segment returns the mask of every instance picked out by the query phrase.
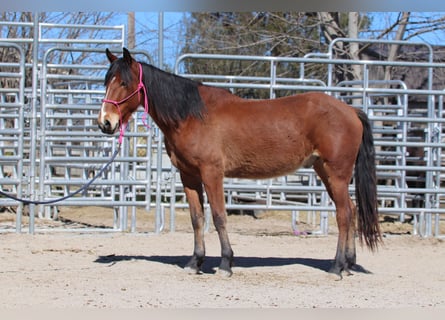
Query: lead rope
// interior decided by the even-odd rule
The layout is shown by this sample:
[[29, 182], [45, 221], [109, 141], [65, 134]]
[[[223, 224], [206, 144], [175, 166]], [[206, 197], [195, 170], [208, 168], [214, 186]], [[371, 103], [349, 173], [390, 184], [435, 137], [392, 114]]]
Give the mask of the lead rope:
[[147, 117], [149, 113], [149, 108], [147, 91], [142, 79], [143, 77], [142, 66], [139, 62], [139, 70], [140, 68], [139, 77], [139, 82], [138, 86], [139, 90], [142, 89], [144, 94], [144, 112], [142, 117], [142, 121], [144, 125], [147, 129], [150, 129], [150, 127], [147, 122]]
[[[59, 202], [75, 196], [76, 195], [84, 191], [91, 186], [95, 180], [100, 177], [109, 165], [114, 161], [120, 150], [121, 143], [119, 142], [118, 146], [111, 158], [107, 162], [94, 177], [79, 189], [63, 197], [51, 200], [41, 201], [36, 201], [25, 199], [19, 198], [1, 191], [0, 190], [0, 195], [22, 203], [26, 205], [29, 204], [41, 205], [42, 204], [51, 204]], [[123, 135], [121, 131], [121, 135], [119, 141], [120, 141]]]

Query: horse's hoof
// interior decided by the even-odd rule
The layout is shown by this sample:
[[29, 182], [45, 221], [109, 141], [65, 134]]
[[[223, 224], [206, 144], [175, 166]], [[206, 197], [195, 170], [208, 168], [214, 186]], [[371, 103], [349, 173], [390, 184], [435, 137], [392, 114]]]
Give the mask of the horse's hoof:
[[353, 274], [349, 269], [345, 269], [344, 271], [343, 269], [344, 274], [347, 276], [352, 276]]
[[331, 279], [337, 281], [342, 280], [341, 270], [338, 268], [334, 266], [332, 266], [328, 273], [329, 274]]
[[200, 272], [200, 270], [195, 268], [189, 267], [191, 266], [186, 266], [185, 268], [184, 266], [184, 271], [189, 274], [193, 275], [195, 274], [199, 274]]
[[233, 272], [231, 270], [227, 270], [218, 268], [216, 272], [217, 275], [221, 277], [228, 278], [232, 276]]
[[328, 273], [328, 276], [330, 280], [337, 281], [341, 281], [343, 278], [341, 274], [333, 273]]

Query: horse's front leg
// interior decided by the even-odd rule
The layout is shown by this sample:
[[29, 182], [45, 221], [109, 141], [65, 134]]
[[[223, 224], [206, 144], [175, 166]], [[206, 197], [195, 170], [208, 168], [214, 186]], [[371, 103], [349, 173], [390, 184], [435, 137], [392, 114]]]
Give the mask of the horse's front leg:
[[223, 186], [223, 175], [219, 175], [212, 171], [211, 173], [203, 178], [205, 189], [211, 209], [214, 224], [219, 237], [221, 248], [221, 262], [219, 268], [218, 273], [224, 276], [231, 276], [232, 272], [233, 252], [229, 240], [226, 227], [226, 217], [225, 202]]
[[189, 204], [191, 220], [194, 232], [194, 249], [192, 257], [185, 267], [185, 270], [195, 274], [200, 272], [200, 269], [205, 257], [204, 228], [204, 224], [205, 220], [203, 206], [203, 188], [202, 183], [199, 179], [181, 174], [181, 178], [183, 183], [185, 193]]

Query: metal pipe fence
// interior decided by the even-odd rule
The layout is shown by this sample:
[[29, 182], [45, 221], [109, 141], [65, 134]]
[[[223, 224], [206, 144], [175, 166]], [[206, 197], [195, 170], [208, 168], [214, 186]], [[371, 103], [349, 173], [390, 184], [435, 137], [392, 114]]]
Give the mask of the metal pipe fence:
[[[64, 196], [83, 185], [100, 169], [117, 147], [116, 139], [104, 136], [97, 128], [96, 119], [104, 94], [103, 81], [108, 65], [97, 66], [81, 65], [76, 67], [75, 77], [64, 72], [67, 66], [53, 65], [48, 58], [54, 51], [87, 52], [91, 54], [104, 55], [104, 50], [92, 49], [86, 50], [79, 48], [60, 48], [56, 47], [48, 50], [45, 54], [42, 67], [42, 92], [41, 129], [40, 159], [39, 200], [43, 201]], [[117, 214], [114, 224], [118, 230], [126, 230], [128, 213], [134, 211], [136, 206], [150, 208], [151, 186], [152, 145], [159, 143], [156, 136], [149, 137], [141, 128], [141, 123], [136, 117], [126, 134], [119, 156], [105, 172], [103, 178], [94, 184], [94, 188], [78, 197], [61, 202], [60, 205], [76, 205], [103, 206], [116, 208]], [[53, 218], [54, 210], [48, 206], [41, 206], [38, 217]], [[134, 54], [141, 60], [150, 61], [148, 53], [141, 51]], [[141, 143], [142, 138], [146, 143]]]
[[[0, 189], [5, 192], [10, 192], [18, 197], [22, 197], [23, 191], [24, 150], [24, 107], [25, 103], [24, 99], [25, 73], [24, 54], [20, 46], [10, 43], [6, 43], [0, 42], [0, 48], [13, 51], [16, 58], [16, 62], [0, 62], [0, 81], [3, 85], [0, 89], [0, 126], [1, 130], [0, 139]], [[15, 211], [17, 216], [15, 227], [19, 232], [21, 228], [23, 205], [9, 199], [0, 198], [0, 206], [4, 208], [12, 207], [16, 207]], [[11, 87], [8, 83], [13, 84]]]
[[[323, 91], [367, 112], [373, 125], [377, 159], [378, 195], [381, 214], [397, 216], [402, 222], [411, 216], [413, 223], [413, 232], [423, 236], [441, 236], [439, 225], [445, 214], [443, 180], [445, 176], [443, 166], [443, 108], [444, 88], [436, 88], [428, 82], [425, 89], [411, 88], [401, 80], [383, 80], [372, 75], [372, 68], [389, 66], [426, 69], [427, 81], [432, 81], [437, 70], [444, 70], [445, 65], [433, 62], [433, 56], [429, 53], [427, 61], [414, 62], [360, 61], [336, 59], [329, 52], [301, 58], [188, 54], [178, 58], [174, 69], [177, 74], [234, 91], [241, 88], [265, 91], [272, 98], [285, 94], [308, 91]], [[0, 188], [37, 200], [47, 200], [64, 196], [82, 186], [108, 159], [117, 147], [115, 138], [104, 136], [96, 127], [96, 117], [104, 94], [103, 81], [108, 65], [95, 63], [71, 64], [51, 60], [58, 53], [83, 54], [93, 56], [89, 61], [97, 61], [96, 55], [104, 55], [104, 49], [79, 47], [74, 43], [69, 47], [48, 47], [38, 66], [37, 102], [34, 110], [25, 101], [27, 89], [23, 86], [0, 91], [0, 113], [6, 117], [0, 123]], [[150, 131], [141, 122], [141, 113], [136, 113], [127, 130], [122, 148], [116, 160], [105, 172], [103, 176], [84, 193], [55, 205], [39, 205], [35, 216], [45, 219], [57, 219], [59, 206], [104, 206], [113, 209], [113, 231], [137, 230], [136, 208], [155, 209], [154, 232], [175, 231], [175, 210], [188, 207], [178, 173], [167, 158], [162, 141], [162, 132], [149, 120]], [[224, 184], [228, 210], [248, 211], [258, 214], [265, 210], [289, 210], [291, 227], [297, 232], [304, 212], [317, 234], [327, 234], [329, 227], [329, 216], [334, 214], [335, 209], [321, 182], [312, 169], [301, 169], [291, 175], [268, 180], [225, 179]], [[268, 66], [263, 74], [189, 74], [183, 64], [188, 60], [210, 61], [221, 60], [251, 61]], [[329, 74], [320, 79], [307, 74], [309, 65], [320, 65], [333, 73], [337, 65], [361, 65], [364, 77], [362, 81], [346, 81], [333, 85]], [[23, 228], [21, 204], [0, 197], [0, 206], [18, 206], [16, 223], [0, 230], [20, 232]], [[16, 71], [0, 72], [0, 77], [15, 77], [24, 83], [25, 58], [11, 65], [16, 67]], [[297, 72], [284, 77], [277, 74], [279, 64], [294, 65]], [[150, 62], [149, 55], [143, 51], [136, 51], [136, 59]], [[426, 102], [413, 108], [410, 100], [419, 96]], [[210, 222], [209, 205], [205, 203], [207, 227]], [[170, 226], [165, 226], [166, 214], [170, 215]], [[32, 233], [35, 228], [30, 219], [28, 230]], [[31, 152], [35, 152], [34, 161], [27, 160]], [[16, 97], [13, 103], [6, 99], [9, 95]], [[354, 197], [353, 181], [349, 192]], [[16, 49], [21, 46], [7, 43]], [[30, 176], [31, 167], [36, 176]], [[15, 124], [9, 128], [6, 122]], [[35, 142], [31, 143], [33, 133]]]
[[[445, 64], [433, 62], [432, 49], [427, 45], [429, 52], [427, 61], [418, 62], [358, 61], [333, 59], [331, 54], [300, 58], [188, 54], [179, 57], [176, 63], [176, 72], [181, 75], [202, 81], [207, 84], [226, 88], [233, 91], [239, 88], [269, 89], [272, 99], [279, 90], [308, 91], [322, 91], [335, 96], [356, 107], [364, 109], [372, 121], [377, 152], [377, 175], [379, 180], [378, 193], [381, 213], [398, 216], [404, 222], [407, 214], [412, 215], [414, 220], [413, 231], [424, 236], [440, 236], [439, 227], [440, 220], [445, 212], [443, 195], [445, 191], [442, 182], [444, 169], [441, 164], [443, 152], [443, 88], [433, 89], [432, 81], [435, 70], [444, 70]], [[326, 234], [327, 228], [325, 221], [326, 211], [335, 211], [318, 179], [313, 171], [305, 172], [301, 169], [290, 177], [298, 183], [285, 183], [285, 192], [276, 187], [282, 179], [273, 179], [259, 183], [235, 179], [227, 179], [225, 185], [228, 209], [277, 210], [288, 210], [293, 212], [292, 226], [299, 211], [313, 211], [319, 215], [320, 233]], [[276, 65], [280, 63], [300, 64], [300, 73], [297, 79], [280, 78], [276, 76], [255, 77], [250, 75], [236, 76], [188, 74], [182, 65], [188, 60], [203, 61], [207, 60], [245, 60], [274, 65], [270, 70], [276, 70]], [[307, 79], [304, 74], [304, 65], [311, 63], [324, 64], [331, 72], [336, 65], [351, 64], [361, 65], [365, 79], [361, 81], [339, 83], [333, 87], [331, 76], [325, 84], [320, 79]], [[426, 89], [410, 88], [402, 81], [373, 79], [366, 70], [370, 67], [401, 66], [411, 68], [426, 68], [428, 76]], [[420, 109], [409, 108], [409, 100], [416, 96], [426, 97], [426, 104]], [[293, 197], [300, 201], [283, 202]], [[340, 39], [337, 41], [361, 41], [353, 39]], [[307, 86], [307, 83], [319, 84], [320, 80], [322, 85]], [[421, 157], [413, 154], [415, 151], [422, 153]], [[423, 232], [419, 232], [419, 225], [424, 226]], [[237, 199], [245, 203], [232, 202]], [[399, 44], [414, 44], [403, 42]], [[309, 202], [315, 200], [314, 205]], [[411, 134], [417, 131], [417, 135]]]

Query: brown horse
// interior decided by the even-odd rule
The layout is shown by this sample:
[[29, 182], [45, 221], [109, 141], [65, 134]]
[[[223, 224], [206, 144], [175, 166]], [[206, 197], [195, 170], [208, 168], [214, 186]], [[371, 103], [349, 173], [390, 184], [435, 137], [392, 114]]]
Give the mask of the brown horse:
[[[105, 50], [111, 65], [105, 77], [106, 95], [98, 116], [98, 124], [103, 133], [113, 134], [122, 129], [139, 105], [145, 105], [147, 112], [164, 134], [166, 150], [173, 164], [178, 168], [189, 205], [194, 234], [194, 253], [185, 268], [194, 274], [199, 271], [205, 255], [204, 232], [203, 189], [207, 194], [215, 227], [219, 236], [222, 256], [219, 272], [230, 276], [232, 272], [233, 253], [226, 229], [226, 217], [223, 178], [228, 177], [263, 179], [293, 173], [302, 165], [312, 165], [324, 183], [329, 194], [336, 206], [336, 217], [339, 230], [338, 244], [334, 263], [329, 271], [341, 276], [342, 271], [348, 274], [356, 262], [355, 235], [355, 225], [357, 219], [359, 238], [373, 251], [381, 240], [378, 222], [375, 167], [373, 139], [369, 122], [365, 113], [323, 93], [307, 93], [270, 100], [249, 100], [240, 98], [223, 89], [210, 86], [165, 72], [150, 65], [136, 62], [124, 47], [122, 59]], [[356, 209], [348, 193], [348, 186], [352, 178], [354, 165], [358, 219]]]

